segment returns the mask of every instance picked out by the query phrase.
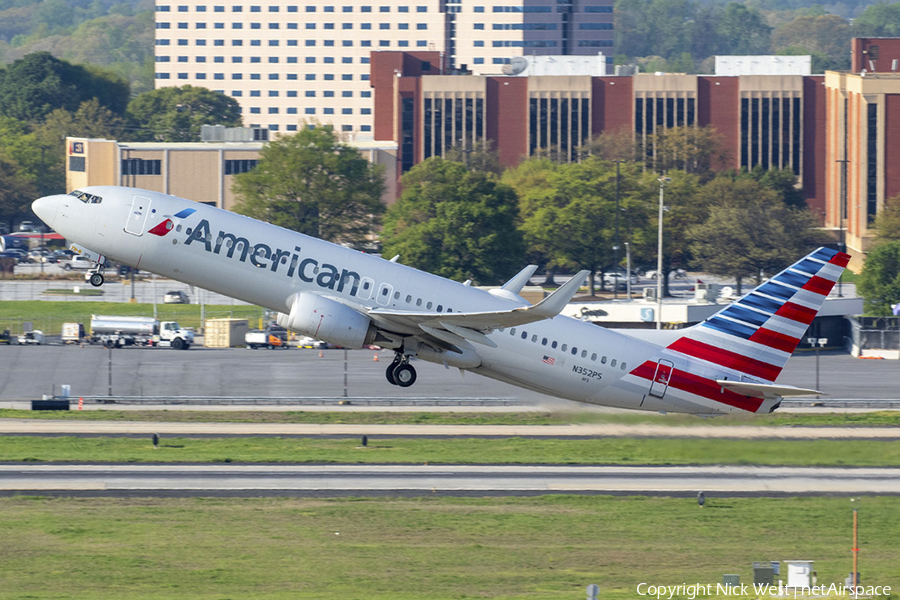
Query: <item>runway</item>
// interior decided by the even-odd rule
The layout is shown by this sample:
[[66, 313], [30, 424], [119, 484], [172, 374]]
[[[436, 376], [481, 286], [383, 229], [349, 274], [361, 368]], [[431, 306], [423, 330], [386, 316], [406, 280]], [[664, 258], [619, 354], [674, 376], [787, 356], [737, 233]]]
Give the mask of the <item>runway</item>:
[[507, 437], [564, 438], [631, 437], [687, 437], [733, 439], [868, 439], [889, 441], [900, 439], [900, 427], [799, 427], [707, 425], [675, 426], [648, 424], [617, 424], [611, 423], [551, 425], [443, 425], [421, 424], [324, 424], [196, 422], [100, 421], [27, 419], [0, 419], [0, 435], [55, 435], [150, 436], [154, 434], [183, 437], [200, 436], [234, 437], [243, 436], [359, 437], [363, 435], [389, 437]]
[[719, 466], [446, 466], [330, 465], [326, 466], [248, 465], [0, 465], [0, 494], [45, 493], [116, 495], [223, 495], [227, 496], [292, 495], [382, 495], [401, 494], [480, 495], [584, 494], [695, 495], [700, 491], [721, 496], [778, 496], [787, 495], [900, 494], [900, 468], [830, 468]]

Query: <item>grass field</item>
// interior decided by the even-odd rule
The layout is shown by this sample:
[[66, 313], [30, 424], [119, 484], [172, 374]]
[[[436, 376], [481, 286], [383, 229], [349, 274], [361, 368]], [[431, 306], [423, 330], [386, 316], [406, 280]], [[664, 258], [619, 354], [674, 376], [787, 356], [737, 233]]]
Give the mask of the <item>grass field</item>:
[[[62, 322], [76, 322], [84, 324], [88, 328], [92, 314], [140, 316], [153, 316], [153, 304], [134, 304], [118, 302], [75, 302], [34, 300], [36, 301], [8, 301], [0, 302], [0, 329], [8, 328], [15, 333], [21, 331], [21, 322], [32, 321], [35, 329], [40, 329], [46, 334], [55, 335], [61, 332]], [[200, 308], [199, 304], [167, 304], [159, 303], [156, 308], [159, 320], [177, 320], [182, 326], [200, 328]], [[249, 319], [254, 328], [264, 313], [260, 307], [245, 305], [206, 305], [205, 310], [206, 318], [220, 318], [229, 317]]]
[[0, 461], [48, 462], [52, 461], [79, 462], [326, 463], [533, 464], [655, 464], [659, 465], [700, 464], [827, 466], [900, 466], [900, 446], [894, 441], [848, 440], [813, 440], [807, 441], [670, 438], [655, 439], [611, 438], [569, 440], [512, 438], [494, 439], [470, 438], [370, 438], [368, 447], [360, 447], [360, 439], [242, 437], [238, 438], [179, 438], [163, 436], [158, 450], [153, 449], [150, 439], [58, 437], [1, 436], [0, 441]]
[[712, 425], [795, 426], [900, 426], [900, 411], [884, 411], [860, 413], [777, 413], [765, 415], [729, 415], [707, 420], [688, 415], [629, 412], [625, 413], [515, 412], [368, 412], [342, 411], [339, 407], [332, 411], [232, 411], [132, 410], [42, 411], [0, 409], [0, 418], [55, 419], [94, 421], [286, 423], [433, 424], [486, 425], [554, 425], [578, 423], [603, 423], [629, 425], [702, 426]]
[[740, 573], [743, 584], [752, 581], [752, 561], [814, 559], [819, 583], [840, 583], [851, 569], [851, 506], [860, 506], [860, 570], [864, 584], [900, 586], [897, 539], [900, 535], [900, 498], [868, 497], [853, 505], [847, 498], [710, 499], [702, 510], [693, 499], [592, 496], [548, 496], [533, 498], [212, 499], [0, 498], [0, 599], [100, 599], [237, 598], [379, 600], [490, 598], [550, 600], [584, 598], [587, 584], [599, 584], [602, 598], [638, 598], [635, 587], [642, 582], [656, 585], [719, 584], [724, 573]]

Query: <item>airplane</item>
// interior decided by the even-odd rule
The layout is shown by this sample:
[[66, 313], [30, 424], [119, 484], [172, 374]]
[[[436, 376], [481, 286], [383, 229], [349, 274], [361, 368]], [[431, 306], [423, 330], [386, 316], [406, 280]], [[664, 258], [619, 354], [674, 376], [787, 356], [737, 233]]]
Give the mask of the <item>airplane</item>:
[[486, 291], [387, 260], [217, 208], [170, 195], [128, 187], [94, 186], [34, 200], [33, 211], [49, 226], [72, 242], [72, 248], [96, 263], [89, 276], [92, 285], [103, 285], [103, 267], [108, 258], [276, 311], [279, 326], [347, 349], [373, 345], [394, 350], [394, 359], [386, 370], [387, 383], [407, 388], [418, 379], [411, 357], [460, 369], [553, 396], [590, 404], [667, 413], [687, 413], [705, 417], [733, 413], [767, 413], [777, 409], [783, 397], [815, 394], [821, 392], [774, 383], [851, 257], [844, 253], [820, 247], [698, 325], [679, 330], [613, 330], [559, 315], [589, 274], [583, 270], [534, 306], [518, 295], [538, 267], [530, 264], [499, 289]]

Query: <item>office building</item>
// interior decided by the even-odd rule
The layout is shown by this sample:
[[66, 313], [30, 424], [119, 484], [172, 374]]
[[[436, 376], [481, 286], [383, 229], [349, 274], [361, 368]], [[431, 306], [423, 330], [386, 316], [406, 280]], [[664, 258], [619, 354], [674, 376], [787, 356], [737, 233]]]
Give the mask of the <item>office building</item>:
[[303, 121], [331, 124], [348, 139], [372, 136], [374, 103], [369, 79], [370, 53], [378, 51], [431, 51], [436, 58], [428, 65], [432, 73], [444, 73], [466, 68], [486, 73], [498, 73], [513, 57], [534, 54], [612, 54], [612, 0], [306, 0], [302, 3], [262, 0], [216, 4], [198, 0], [159, 1], [156, 7], [156, 87], [194, 85], [222, 92], [240, 102], [244, 125], [279, 132], [294, 132]]

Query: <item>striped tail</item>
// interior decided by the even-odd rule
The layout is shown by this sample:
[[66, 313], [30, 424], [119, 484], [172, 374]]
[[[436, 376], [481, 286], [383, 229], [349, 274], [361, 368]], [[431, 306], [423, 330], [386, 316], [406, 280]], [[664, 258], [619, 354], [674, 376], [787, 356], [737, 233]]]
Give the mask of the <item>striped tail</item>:
[[734, 374], [763, 382], [774, 382], [822, 306], [827, 296], [849, 261], [850, 255], [825, 248], [819, 248], [705, 321], [689, 329], [687, 335], [670, 344], [664, 353], [672, 352], [691, 363], [699, 361], [716, 370], [723, 368], [733, 372], [724, 378], [732, 379]]

